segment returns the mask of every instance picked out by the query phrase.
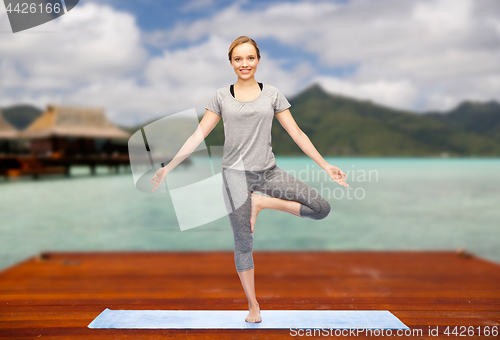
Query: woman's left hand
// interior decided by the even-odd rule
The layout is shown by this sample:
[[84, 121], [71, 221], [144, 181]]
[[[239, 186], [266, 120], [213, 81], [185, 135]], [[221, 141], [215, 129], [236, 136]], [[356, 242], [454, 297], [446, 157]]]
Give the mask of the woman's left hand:
[[332, 179], [341, 185], [345, 187], [349, 187], [350, 186], [346, 183], [345, 182], [346, 177], [347, 179], [347, 175], [340, 170], [341, 169], [337, 167], [329, 164], [324, 169]]

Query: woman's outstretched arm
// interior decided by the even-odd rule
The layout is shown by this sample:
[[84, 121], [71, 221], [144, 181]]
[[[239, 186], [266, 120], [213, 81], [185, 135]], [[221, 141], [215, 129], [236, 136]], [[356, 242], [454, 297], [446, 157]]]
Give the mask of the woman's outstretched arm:
[[208, 135], [218, 123], [221, 117], [215, 113], [209, 110], [206, 110], [205, 114], [194, 133], [189, 137], [179, 151], [169, 163], [169, 164], [164, 167], [167, 173], [171, 171], [191, 154]]
[[346, 187], [350, 186], [343, 181], [348, 177], [337, 167], [329, 164], [320, 154], [314, 146], [307, 135], [300, 129], [293, 118], [289, 109], [283, 111], [275, 114], [280, 123], [294, 141], [304, 152], [307, 155], [312, 159], [331, 176], [330, 177], [338, 183]]
[[152, 191], [156, 190], [163, 181], [168, 173], [189, 156], [208, 135], [218, 123], [221, 117], [221, 116], [209, 110], [206, 110], [205, 114], [194, 133], [189, 137], [179, 151], [169, 163], [164, 167], [159, 169], [155, 174], [151, 181], [155, 186]]

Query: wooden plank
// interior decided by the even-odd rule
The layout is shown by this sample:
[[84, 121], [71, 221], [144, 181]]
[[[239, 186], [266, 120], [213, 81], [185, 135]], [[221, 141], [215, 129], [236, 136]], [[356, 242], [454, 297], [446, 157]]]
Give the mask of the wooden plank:
[[[199, 309], [244, 310], [248, 305], [234, 266], [234, 252], [108, 252], [48, 253], [27, 260], [0, 273], [0, 339], [25, 339], [41, 336], [57, 339], [114, 339], [129, 338], [162, 339], [169, 338], [204, 339], [209, 336], [217, 339], [258, 338], [280, 339], [291, 336], [288, 330], [91, 330], [86, 327], [103, 309]], [[500, 265], [472, 256], [464, 257], [450, 251], [419, 252], [415, 251], [266, 252], [256, 251], [254, 255], [257, 296], [262, 309], [280, 309], [389, 310], [414, 331], [420, 329], [424, 332], [422, 339], [433, 338], [427, 334], [429, 327], [438, 327], [441, 335], [446, 326], [500, 326]], [[472, 339], [483, 337], [467, 336]], [[356, 336], [361, 339], [370, 337]]]

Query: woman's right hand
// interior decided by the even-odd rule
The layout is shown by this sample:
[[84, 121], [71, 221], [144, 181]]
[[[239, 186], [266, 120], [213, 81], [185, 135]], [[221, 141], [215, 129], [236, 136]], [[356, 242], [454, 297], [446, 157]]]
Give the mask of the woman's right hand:
[[158, 187], [164, 180], [166, 178], [167, 172], [165, 168], [166, 167], [160, 167], [156, 172], [154, 176], [151, 180], [151, 182], [155, 185], [152, 191], [150, 192], [154, 192]]

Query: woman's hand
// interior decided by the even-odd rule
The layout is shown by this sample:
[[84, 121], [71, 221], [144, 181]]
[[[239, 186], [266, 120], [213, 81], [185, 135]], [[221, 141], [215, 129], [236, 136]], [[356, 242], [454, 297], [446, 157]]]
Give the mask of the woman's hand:
[[156, 172], [154, 176], [151, 180], [151, 182], [155, 185], [152, 191], [150, 192], [154, 192], [158, 187], [164, 180], [166, 178], [167, 172], [165, 169], [165, 167], [160, 167]]
[[338, 167], [328, 164], [324, 169], [332, 179], [341, 185], [345, 187], [349, 187], [349, 185], [343, 181], [347, 178], [346, 174], [341, 171]]

